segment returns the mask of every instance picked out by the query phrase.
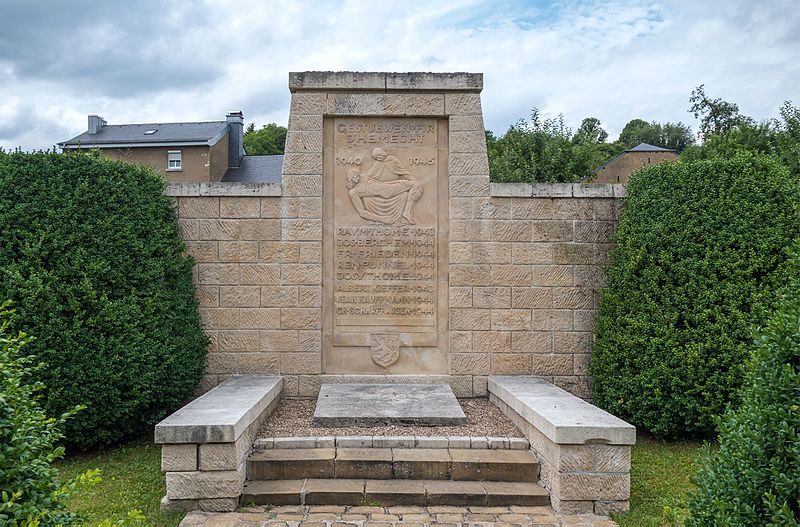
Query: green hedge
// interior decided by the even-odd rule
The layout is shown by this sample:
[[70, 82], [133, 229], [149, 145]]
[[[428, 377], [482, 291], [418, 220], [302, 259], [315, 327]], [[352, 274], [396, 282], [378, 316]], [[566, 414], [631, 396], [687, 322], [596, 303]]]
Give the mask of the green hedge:
[[203, 373], [207, 343], [202, 331], [192, 283], [192, 260], [185, 256], [172, 201], [163, 195], [164, 182], [149, 169], [90, 155], [15, 152], [0, 154], [0, 297], [15, 301], [14, 329], [24, 328], [38, 337], [27, 350], [49, 366], [37, 376], [46, 386], [46, 413], [55, 416], [80, 403], [89, 407], [67, 423], [66, 434], [69, 444], [82, 448], [115, 441], [144, 431], [177, 407], [189, 396]]
[[606, 409], [660, 436], [705, 435], [714, 431], [713, 416], [721, 414], [741, 386], [745, 362], [752, 349], [751, 327], [764, 321], [773, 301], [789, 246], [800, 230], [800, 191], [786, 169], [770, 157], [742, 154], [726, 160], [719, 158], [687, 163], [659, 164], [641, 170], [633, 176], [619, 226], [600, 308], [591, 368], [594, 400]]
[[742, 395], [742, 403], [738, 409], [728, 411], [719, 422], [719, 449], [713, 454], [706, 453], [695, 481], [699, 489], [690, 497], [691, 516], [685, 525], [690, 527], [711, 526], [800, 526], [800, 242], [796, 246], [792, 270], [778, 308], [769, 320], [752, 361]]

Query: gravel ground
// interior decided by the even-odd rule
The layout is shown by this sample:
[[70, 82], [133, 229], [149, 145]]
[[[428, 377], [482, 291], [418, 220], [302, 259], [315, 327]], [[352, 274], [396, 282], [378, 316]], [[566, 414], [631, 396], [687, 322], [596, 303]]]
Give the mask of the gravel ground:
[[335, 428], [311, 426], [317, 399], [282, 399], [275, 410], [266, 420], [259, 431], [258, 438], [279, 437], [327, 436], [481, 436], [508, 437], [524, 437], [517, 427], [495, 406], [486, 399], [458, 399], [467, 417], [467, 424], [459, 426], [428, 427], [406, 426], [361, 427]]

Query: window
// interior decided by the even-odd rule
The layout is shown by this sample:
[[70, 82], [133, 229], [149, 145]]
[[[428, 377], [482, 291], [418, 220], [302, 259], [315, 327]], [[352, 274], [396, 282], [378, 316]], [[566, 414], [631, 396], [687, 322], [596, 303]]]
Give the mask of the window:
[[168, 164], [167, 171], [182, 171], [182, 164], [181, 151], [168, 151]]

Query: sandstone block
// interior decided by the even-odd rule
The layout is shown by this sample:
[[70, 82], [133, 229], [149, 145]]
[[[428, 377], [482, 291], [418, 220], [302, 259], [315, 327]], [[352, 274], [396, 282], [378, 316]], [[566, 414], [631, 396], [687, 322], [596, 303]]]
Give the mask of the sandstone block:
[[196, 295], [201, 307], [219, 307], [219, 291], [217, 286], [207, 286], [199, 285], [196, 289]]
[[519, 353], [552, 353], [552, 333], [548, 331], [515, 331], [511, 333], [512, 342], [511, 340], [512, 351]]
[[449, 314], [450, 330], [489, 330], [491, 325], [491, 311], [487, 309], [450, 309]]
[[316, 131], [289, 131], [286, 136], [285, 151], [295, 153], [322, 153], [322, 130]]
[[594, 514], [610, 517], [612, 514], [628, 512], [630, 508], [630, 500], [622, 500], [618, 501], [594, 501]]
[[198, 499], [221, 498], [238, 498], [242, 490], [245, 475], [243, 470], [237, 471], [193, 472], [170, 472], [166, 473], [167, 499]]
[[254, 262], [258, 261], [258, 251], [259, 249], [258, 242], [252, 241], [219, 241], [219, 258], [220, 262]]
[[200, 219], [199, 223], [200, 239], [205, 240], [238, 240], [240, 237], [240, 224], [239, 220], [230, 220]]
[[490, 275], [491, 269], [490, 265], [469, 265], [455, 264], [450, 266], [449, 284], [453, 286], [474, 286], [486, 284], [486, 277]]
[[532, 268], [532, 285], [537, 286], [551, 287], [554, 286], [572, 286], [574, 283], [574, 267], [567, 265], [534, 265]]
[[255, 330], [222, 330], [218, 332], [218, 344], [220, 352], [255, 351], [259, 351], [259, 332]]
[[404, 94], [361, 93], [330, 93], [327, 99], [327, 113], [335, 115], [358, 115], [362, 116], [377, 115], [390, 115], [399, 116], [405, 114], [406, 100]]
[[451, 115], [449, 118], [449, 129], [451, 133], [457, 131], [479, 131], [483, 134], [484, 126], [482, 115]]
[[240, 236], [242, 240], [262, 241], [263, 240], [281, 240], [281, 225], [280, 220], [274, 219], [245, 219], [240, 221]]
[[201, 471], [237, 470], [240, 461], [237, 457], [237, 449], [235, 443], [208, 443], [199, 445], [199, 466]]
[[282, 239], [287, 240], [303, 240], [314, 241], [322, 239], [322, 219], [288, 219], [282, 221]]
[[309, 168], [300, 168], [303, 170], [309, 170], [309, 174], [286, 174], [285, 172], [282, 180], [283, 184], [282, 192], [284, 196], [322, 196], [322, 181], [321, 170], [318, 172], [310, 172], [310, 171], [316, 167], [312, 166]]
[[261, 288], [261, 306], [266, 307], [299, 307], [298, 286], [270, 286]]
[[627, 445], [592, 445], [594, 456], [594, 470], [599, 472], [622, 473], [629, 473], [631, 466], [631, 447]]
[[260, 307], [260, 287], [256, 286], [220, 286], [220, 307]]
[[288, 127], [289, 129], [303, 131], [321, 131], [323, 124], [323, 118], [321, 114], [317, 115], [311, 115], [291, 114], [290, 112]]
[[593, 255], [594, 248], [592, 244], [586, 243], [556, 243], [554, 247], [554, 262], [557, 264], [566, 264], [587, 265], [593, 263]]
[[180, 236], [184, 241], [195, 240], [199, 240], [199, 221], [192, 219], [179, 219], [178, 222], [180, 230]]
[[403, 98], [405, 107], [404, 112], [405, 115], [432, 116], [430, 115], [439, 116], [444, 115], [444, 96], [440, 94], [404, 94]]
[[472, 288], [465, 286], [449, 287], [449, 307], [454, 308], [465, 308], [472, 307]]
[[279, 308], [274, 308], [263, 307], [259, 308], [245, 308], [239, 309], [239, 316], [236, 328], [241, 329], [275, 329], [279, 328]]
[[476, 93], [445, 93], [445, 114], [453, 116], [464, 116], [469, 115], [478, 116], [482, 116], [480, 94]]
[[562, 500], [585, 500], [589, 501], [598, 500], [628, 500], [630, 496], [630, 474], [606, 474], [562, 473], [553, 481], [553, 494], [557, 496]]
[[219, 197], [220, 202], [219, 213], [221, 218], [231, 218], [235, 219], [242, 218], [256, 218], [260, 217], [260, 204], [261, 198], [257, 197]]
[[[491, 285], [502, 286], [527, 286], [531, 284], [531, 267], [522, 265], [492, 265], [490, 271], [490, 281]], [[483, 279], [485, 283], [485, 274]]]
[[472, 244], [469, 242], [450, 242], [449, 247], [449, 259], [451, 264], [456, 263], [472, 263]]
[[575, 285], [580, 287], [595, 288], [605, 288], [606, 276], [605, 270], [600, 266], [592, 265], [590, 266], [575, 266]]
[[321, 352], [322, 347], [321, 342], [321, 331], [317, 330], [299, 330], [299, 348], [301, 352]]
[[576, 375], [589, 375], [591, 356], [590, 354], [574, 354], [573, 357], [573, 363], [574, 369], [573, 373]]
[[568, 330], [572, 330], [573, 326], [573, 310], [532, 310], [533, 317], [532, 328], [537, 331], [558, 330], [563, 331]]
[[511, 308], [511, 288], [507, 287], [475, 287], [473, 290], [473, 307], [478, 308]]
[[313, 286], [299, 286], [299, 307], [322, 307], [322, 287], [315, 285]]
[[491, 330], [531, 330], [531, 311], [526, 309], [493, 309], [491, 312]]
[[592, 472], [594, 464], [593, 445], [557, 445], [556, 450], [556, 457], [553, 461], [555, 467], [558, 472]]
[[596, 310], [574, 310], [574, 329], [577, 331], [587, 331], [591, 332], [595, 329], [596, 321]]
[[581, 221], [575, 221], [575, 242], [608, 243], [612, 241], [612, 237], [615, 229], [615, 223], [612, 221]]
[[322, 264], [322, 241], [305, 241], [303, 242], [299, 242], [300, 261], [306, 263], [313, 263]]
[[478, 242], [474, 242], [472, 248], [472, 263], [511, 264], [512, 247], [512, 243]]
[[553, 307], [552, 288], [538, 287], [514, 287], [512, 304], [514, 308], [531, 309], [545, 309]]
[[457, 197], [484, 196], [488, 196], [490, 189], [489, 175], [457, 175], [449, 178], [449, 190], [450, 196]]
[[579, 287], [553, 287], [553, 307], [559, 309], [589, 309], [593, 308], [594, 296], [593, 290]]
[[237, 328], [239, 320], [239, 309], [213, 308], [200, 308], [201, 319], [205, 329], [210, 330]]
[[471, 375], [488, 375], [490, 372], [490, 363], [488, 354], [480, 354], [476, 353], [460, 354], [450, 353], [450, 373], [454, 375], [468, 374]]
[[472, 397], [487, 397], [488, 393], [488, 381], [487, 377], [483, 376], [473, 376], [473, 390]]
[[473, 203], [476, 198], [466, 197], [454, 197], [449, 199], [449, 215], [450, 219], [470, 219], [473, 215]]
[[218, 242], [214, 241], [185, 241], [186, 249], [186, 253], [194, 258], [196, 262], [215, 262], [219, 259], [218, 252]]
[[259, 243], [259, 261], [267, 263], [295, 263], [299, 262], [300, 258], [299, 242], [289, 242], [263, 241]]
[[291, 98], [290, 115], [321, 115], [325, 113], [326, 107], [326, 94], [322, 93], [294, 92]]
[[491, 355], [491, 368], [492, 374], [499, 375], [531, 375], [531, 355], [529, 354], [506, 353], [506, 354]]
[[207, 355], [206, 366], [206, 373], [223, 375], [230, 374], [237, 374], [239, 366], [238, 363], [240, 353], [229, 353], [215, 352]]
[[477, 131], [450, 131], [450, 152], [455, 153], [477, 153], [486, 151], [486, 138], [484, 132], [476, 130]]
[[573, 186], [571, 183], [534, 183], [532, 186], [532, 196], [537, 197], [564, 198], [572, 198]]
[[571, 353], [569, 354], [581, 353], [586, 354], [591, 353], [591, 333], [585, 332], [559, 332], [554, 333], [554, 353]]
[[516, 264], [551, 264], [553, 261], [553, 245], [549, 243], [516, 243], [512, 245], [512, 259], [511, 263]]
[[294, 352], [299, 351], [299, 334], [297, 330], [269, 330], [265, 331], [260, 331], [260, 350], [264, 352]]
[[613, 184], [589, 184], [575, 183], [573, 186], [573, 196], [577, 198], [608, 198], [613, 197]]
[[282, 308], [280, 312], [281, 322], [281, 329], [319, 329], [321, 326], [321, 309], [317, 308]]
[[276, 264], [242, 264], [240, 267], [240, 285], [270, 285], [278, 282], [280, 275], [280, 267]]
[[319, 353], [283, 353], [280, 357], [280, 369], [282, 374], [319, 374], [321, 371], [321, 358]]
[[206, 219], [219, 218], [220, 201], [218, 197], [182, 197], [178, 199], [178, 217], [183, 219], [194, 218]]
[[320, 264], [283, 264], [281, 267], [281, 282], [286, 285], [319, 285], [321, 282], [322, 269]]
[[320, 219], [322, 216], [322, 197], [300, 197], [298, 198], [289, 198], [297, 201], [298, 216], [301, 218], [305, 218]]
[[161, 470], [164, 472], [185, 472], [197, 470], [197, 444], [163, 444], [161, 452]]
[[451, 153], [449, 157], [449, 172], [451, 176], [458, 176], [477, 175], [481, 176], [489, 174], [488, 158], [486, 154], [482, 153], [478, 154], [474, 153]]
[[511, 350], [511, 332], [505, 331], [476, 331], [472, 333], [472, 348], [474, 352], [494, 354], [497, 353], [509, 353]]
[[[322, 173], [322, 153], [285, 153], [283, 163], [283, 175], [317, 175]], [[285, 180], [284, 189], [289, 193], [286, 195], [296, 195], [290, 191]]]
[[451, 353], [467, 353], [472, 352], [473, 348], [472, 343], [472, 332], [468, 331], [449, 331], [449, 349]]
[[514, 183], [498, 182], [500, 183], [491, 182], [490, 193], [491, 197], [522, 198], [529, 198], [532, 193], [532, 187], [530, 183]]
[[474, 198], [473, 206], [474, 210], [474, 217], [477, 219], [487, 219], [510, 220], [512, 209], [510, 199], [506, 199], [494, 197], [488, 197], [484, 198]]
[[542, 219], [551, 219], [553, 216], [553, 200], [548, 198], [521, 198], [512, 200], [512, 218], [521, 220]]
[[280, 353], [259, 353], [242, 353], [239, 357], [239, 373], [244, 374], [256, 374], [279, 373], [280, 367]]
[[572, 221], [556, 220], [537, 220], [532, 222], [532, 238], [534, 242], [565, 242], [573, 240], [573, 225]]

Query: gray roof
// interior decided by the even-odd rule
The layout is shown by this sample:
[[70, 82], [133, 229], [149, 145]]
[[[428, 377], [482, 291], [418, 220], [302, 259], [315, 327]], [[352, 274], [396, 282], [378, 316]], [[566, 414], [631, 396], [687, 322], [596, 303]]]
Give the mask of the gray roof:
[[[105, 125], [95, 134], [83, 133], [58, 145], [62, 147], [122, 146], [139, 146], [178, 145], [197, 144], [210, 146], [215, 144], [228, 132], [228, 123], [223, 121], [205, 122], [131, 124], [115, 125]], [[152, 130], [156, 132], [149, 134], [144, 133]]]
[[255, 155], [251, 156], [245, 155], [242, 160], [239, 168], [229, 168], [226, 172], [221, 181], [224, 182], [271, 182], [280, 183], [282, 174], [283, 155]]
[[675, 152], [675, 149], [668, 149], [648, 144], [644, 143], [641, 143], [632, 149], [626, 151], [633, 152]]

